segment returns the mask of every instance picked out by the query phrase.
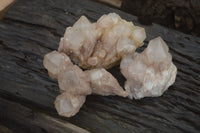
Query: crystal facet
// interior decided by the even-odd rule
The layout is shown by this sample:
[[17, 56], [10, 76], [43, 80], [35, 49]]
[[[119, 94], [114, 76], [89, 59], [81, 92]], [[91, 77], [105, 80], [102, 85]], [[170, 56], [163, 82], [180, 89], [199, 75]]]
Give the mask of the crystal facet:
[[84, 68], [109, 68], [113, 66], [118, 63], [123, 56], [135, 52], [136, 48], [140, 46], [146, 37], [145, 31], [143, 27], [134, 26], [132, 22], [128, 22], [120, 18], [120, 16], [114, 13], [110, 13], [110, 14], [102, 16], [96, 23], [92, 23], [83, 15], [72, 27], [68, 27], [63, 38], [61, 39], [58, 51], [66, 53], [75, 63]]
[[125, 90], [129, 93], [128, 97], [132, 99], [132, 98], [139, 99], [145, 97], [161, 96], [166, 89], [175, 82], [175, 78], [176, 76], [177, 70], [176, 66], [172, 63], [172, 57], [170, 53], [168, 51], [168, 47], [161, 37], [157, 37], [149, 42], [148, 46], [142, 53], [125, 56], [122, 60], [120, 66], [122, 74], [124, 75], [127, 80], [125, 84]]
[[48, 73], [51, 78], [56, 79], [58, 78], [58, 74], [60, 70], [60, 67], [63, 61], [65, 62], [65, 65], [72, 65], [72, 63], [69, 57], [63, 53], [60, 53], [56, 51], [53, 51], [49, 53], [44, 56], [44, 60], [43, 63], [44, 67], [48, 70]]
[[89, 79], [90, 79], [92, 90], [93, 93], [96, 94], [107, 96], [110, 95], [116, 95], [125, 97], [129, 94], [128, 93], [124, 91], [122, 87], [120, 86], [118, 82], [112, 75], [113, 74], [111, 74], [104, 69], [103, 68], [101, 69], [95, 69], [87, 71]]
[[[154, 39], [150, 41], [147, 48], [141, 53], [135, 53], [136, 48], [142, 45], [146, 36], [144, 28], [136, 26], [134, 26], [132, 22], [128, 22], [120, 18], [120, 16], [114, 13], [102, 16], [96, 23], [91, 23], [84, 15], [71, 27], [67, 28], [63, 38], [61, 38], [58, 51], [54, 51], [47, 54], [44, 57], [43, 65], [48, 71], [49, 76], [59, 81], [58, 82], [61, 94], [55, 99], [55, 106], [58, 113], [63, 116], [68, 117], [74, 116], [78, 112], [85, 101], [87, 95], [93, 94], [104, 95], [102, 96], [115, 95], [138, 99], [149, 96], [160, 96], [171, 85], [175, 82], [177, 70], [176, 66], [172, 62], [172, 57], [166, 44], [160, 37]], [[120, 86], [116, 78], [110, 73], [106, 69], [111, 67], [118, 63], [121, 59], [123, 58], [120, 64], [120, 68], [122, 73], [127, 80], [125, 84], [125, 90]], [[90, 69], [84, 71], [79, 67]], [[74, 65], [71, 61], [72, 60], [76, 65]]]
[[57, 97], [55, 103], [56, 110], [57, 110], [59, 114], [63, 116], [70, 117], [76, 114], [79, 110], [85, 101], [85, 97], [91, 93], [96, 94], [109, 96], [107, 95], [117, 95], [125, 97], [128, 95], [119, 84], [115, 78], [108, 72], [104, 69], [102, 68], [84, 71], [77, 66], [78, 65], [73, 65], [73, 64], [68, 56], [63, 53], [60, 53], [56, 51], [54, 51], [44, 56], [44, 65], [48, 72], [51, 77], [58, 80], [59, 87], [61, 91], [62, 94]]
[[87, 76], [79, 67], [75, 65], [71, 66], [66, 66], [64, 63], [61, 69], [61, 73], [59, 73], [58, 78], [59, 87], [60, 89], [69, 93], [72, 94], [86, 95], [91, 94], [92, 90], [91, 89], [89, 80]]
[[57, 111], [59, 114], [60, 115], [67, 117], [69, 117], [73, 116], [77, 113], [78, 113], [83, 104], [84, 104], [86, 97], [81, 95], [76, 95], [65, 92], [60, 95], [58, 96], [57, 97], [54, 103]]

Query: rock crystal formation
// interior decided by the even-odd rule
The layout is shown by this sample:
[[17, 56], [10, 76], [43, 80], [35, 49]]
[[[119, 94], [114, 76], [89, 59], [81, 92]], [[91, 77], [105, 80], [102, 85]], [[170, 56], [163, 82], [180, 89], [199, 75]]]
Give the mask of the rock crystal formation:
[[[118, 15], [114, 13], [110, 13], [110, 14], [102, 16], [96, 23], [92, 23], [83, 15], [72, 27], [68, 27], [64, 35], [61, 39], [59, 46], [58, 51], [53, 51], [45, 55], [44, 58], [43, 65], [48, 71], [50, 78], [57, 79], [61, 94], [55, 99], [55, 107], [59, 115], [70, 117], [79, 112], [85, 101], [87, 95], [93, 94], [104, 95], [102, 96], [115, 95], [138, 99], [145, 97], [161, 96], [168, 87], [174, 83], [177, 71], [177, 69], [172, 62], [172, 57], [166, 44], [160, 37], [154, 39], [150, 41], [148, 47], [141, 53], [135, 53], [136, 48], [142, 45], [146, 36], [144, 28], [136, 26], [134, 26], [132, 22], [128, 22], [124, 20]], [[120, 65], [121, 72], [127, 80], [125, 84], [125, 91], [120, 85], [113, 75], [105, 70], [119, 63], [122, 58]], [[88, 69], [83, 71], [81, 68]]]
[[112, 95], [116, 95], [124, 97], [128, 96], [128, 93], [124, 91], [122, 87], [120, 86], [118, 82], [113, 76], [113, 75], [104, 69], [103, 68], [101, 69], [96, 69], [88, 70], [87, 73], [90, 80], [92, 89], [92, 93], [101, 95], [105, 96]]
[[115, 78], [108, 72], [103, 68], [95, 69], [84, 71], [78, 67], [79, 66], [73, 64], [68, 56], [63, 53], [60, 53], [56, 51], [51, 52], [45, 55], [43, 63], [44, 63], [44, 67], [48, 70], [49, 76], [53, 78], [58, 80], [59, 87], [61, 91], [61, 95], [58, 96], [55, 101], [55, 105], [56, 109], [60, 115], [67, 117], [70, 117], [76, 114], [79, 110], [85, 101], [87, 95], [90, 95], [91, 93], [96, 94], [107, 96], [110, 95], [116, 95], [125, 97], [128, 96], [128, 93], [124, 91]]
[[74, 62], [83, 68], [87, 69], [96, 68], [110, 68], [115, 65], [119, 63], [120, 59], [125, 55], [135, 52], [136, 48], [142, 45], [144, 40], [146, 36], [144, 28], [136, 26], [134, 26], [132, 22], [128, 22], [124, 20], [118, 15], [114, 13], [110, 13], [110, 14], [102, 16], [96, 23], [92, 23], [84, 16], [80, 17], [80, 18], [72, 27], [68, 27], [65, 32], [64, 36], [61, 40], [59, 46], [58, 51], [66, 53]]
[[157, 37], [149, 42], [148, 46], [142, 53], [129, 55], [124, 57], [121, 62], [120, 67], [122, 73], [127, 80], [125, 84], [125, 90], [128, 92], [129, 96], [127, 96], [131, 99], [135, 98], [136, 99], [140, 99], [144, 97], [150, 97], [161, 96], [166, 89], [175, 82], [176, 74], [177, 74], [177, 70], [176, 66], [172, 63], [172, 57], [170, 53], [168, 51], [169, 49], [167, 45], [162, 39], [161, 37]]

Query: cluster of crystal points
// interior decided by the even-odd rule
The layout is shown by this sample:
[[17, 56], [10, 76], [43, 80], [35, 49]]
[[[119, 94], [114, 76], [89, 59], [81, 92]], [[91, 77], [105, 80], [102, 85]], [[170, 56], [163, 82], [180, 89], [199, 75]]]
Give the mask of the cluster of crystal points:
[[120, 18], [120, 16], [114, 13], [110, 13], [110, 14], [102, 16], [96, 23], [92, 23], [83, 15], [72, 27], [68, 27], [66, 30], [63, 38], [61, 38], [60, 44], [58, 50], [59, 52], [63, 52], [67, 54], [74, 62], [83, 68], [89, 69], [94, 68], [109, 68], [118, 63], [123, 56], [131, 53], [135, 52], [136, 48], [140, 46], [143, 42], [146, 37], [145, 31], [143, 27], [134, 26], [132, 22], [128, 22]]
[[168, 51], [168, 47], [164, 41], [159, 37], [157, 37], [149, 42], [148, 46], [142, 53], [138, 54], [137, 53], [130, 55], [124, 57], [121, 62], [120, 66], [122, 74], [124, 75], [127, 80], [125, 84], [125, 89], [128, 93], [130, 99], [134, 99], [132, 98], [138, 99], [149, 96], [153, 97], [157, 96], [161, 96], [166, 89], [175, 82], [175, 78], [176, 76], [177, 70], [176, 66], [172, 63], [172, 57], [170, 53]]
[[[86, 17], [82, 16], [73, 26], [67, 28], [64, 36], [61, 40], [59, 46], [58, 51], [53, 51], [45, 55], [43, 63], [48, 72], [49, 76], [54, 79], [58, 80], [59, 87], [61, 91], [61, 95], [58, 96], [55, 101], [55, 106], [58, 113], [63, 116], [70, 117], [76, 114], [84, 103], [87, 95], [93, 94], [104, 95], [102, 96], [115, 95], [138, 99], [148, 96], [160, 96], [168, 87], [174, 83], [177, 70], [172, 61], [172, 56], [168, 51], [168, 47], [163, 40], [159, 37], [150, 41], [148, 46], [141, 54], [134, 53], [137, 47], [141, 46], [146, 36], [144, 28], [134, 26], [131, 22], [127, 22], [114, 13], [107, 14], [109, 15], [104, 15], [95, 23], [91, 23]], [[120, 62], [121, 58], [122, 60], [120, 66], [122, 73], [127, 80], [125, 84], [125, 91], [120, 85], [113, 75], [105, 70]], [[83, 71], [80, 67], [90, 69]]]
[[55, 102], [55, 106], [59, 114], [63, 116], [69, 117], [75, 115], [79, 110], [85, 101], [87, 95], [94, 93], [94, 94], [98, 94], [107, 96], [108, 95], [117, 95], [125, 97], [128, 96], [128, 93], [124, 91], [115, 78], [107, 71], [103, 68], [94, 69], [90, 70], [84, 71], [78, 67], [79, 66], [73, 64], [70, 59], [66, 54], [57, 52], [56, 50], [45, 55], [44, 60], [44, 67], [48, 70], [49, 76], [53, 78], [58, 80], [59, 87], [61, 91], [62, 94], [57, 97]]

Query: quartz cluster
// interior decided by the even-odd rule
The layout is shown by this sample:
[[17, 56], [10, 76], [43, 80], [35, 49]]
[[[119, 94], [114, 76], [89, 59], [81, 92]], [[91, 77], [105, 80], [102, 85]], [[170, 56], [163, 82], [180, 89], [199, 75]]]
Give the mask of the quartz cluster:
[[74, 62], [83, 68], [87, 69], [96, 68], [109, 68], [118, 63], [123, 56], [131, 53], [135, 52], [136, 48], [142, 45], [144, 40], [146, 36], [144, 28], [136, 26], [134, 26], [132, 22], [128, 22], [120, 18], [120, 16], [114, 13], [110, 13], [110, 14], [102, 16], [96, 23], [92, 23], [84, 16], [80, 17], [80, 18], [72, 27], [68, 27], [65, 32], [64, 37], [61, 39], [58, 50], [60, 52], [66, 53], [72, 60]]
[[[172, 57], [166, 44], [160, 37], [154, 39], [150, 41], [147, 48], [141, 53], [135, 53], [136, 48], [142, 45], [146, 36], [144, 28], [138, 27], [133, 25], [132, 22], [128, 22], [120, 18], [120, 16], [114, 13], [107, 14], [109, 15], [104, 15], [95, 23], [91, 23], [86, 17], [82, 16], [72, 27], [68, 27], [64, 35], [61, 39], [59, 46], [58, 51], [53, 51], [45, 55], [43, 63], [45, 68], [47, 69], [50, 77], [57, 80], [58, 82], [61, 94], [55, 99], [55, 106], [58, 113], [63, 116], [68, 117], [74, 116], [77, 113], [84, 103], [87, 95], [93, 94], [104, 95], [102, 96], [114, 95], [138, 99], [149, 96], [160, 96], [168, 87], [174, 83], [177, 71], [177, 69], [172, 62]], [[106, 70], [107, 69], [119, 63], [121, 59], [120, 67], [122, 73], [127, 80], [125, 84], [125, 90], [121, 87], [113, 75]], [[81, 68], [88, 69], [83, 71]]]
[[108, 95], [117, 95], [125, 97], [129, 94], [125, 91], [123, 89], [119, 84], [115, 78], [107, 71], [103, 68], [100, 68], [89, 70], [84, 71], [78, 67], [79, 66], [73, 64], [70, 59], [66, 54], [57, 52], [58, 51], [53, 51], [53, 52], [46, 54], [44, 58], [44, 67], [48, 70], [49, 76], [53, 78], [58, 80], [59, 87], [61, 91], [61, 95], [58, 96], [55, 101], [55, 106], [59, 114], [63, 116], [69, 117], [75, 115], [79, 110], [85, 101], [87, 95], [89, 95], [93, 93], [107, 96]]
[[122, 74], [124, 75], [127, 80], [125, 84], [125, 89], [128, 93], [130, 99], [134, 99], [132, 98], [138, 99], [149, 96], [153, 97], [157, 96], [161, 96], [166, 89], [175, 82], [175, 78], [176, 76], [177, 70], [176, 66], [172, 63], [172, 57], [170, 53], [168, 51], [169, 49], [165, 42], [163, 41], [161, 37], [157, 37], [149, 42], [148, 46], [142, 53], [138, 54], [137, 53], [130, 55], [124, 57], [121, 62], [120, 67]]

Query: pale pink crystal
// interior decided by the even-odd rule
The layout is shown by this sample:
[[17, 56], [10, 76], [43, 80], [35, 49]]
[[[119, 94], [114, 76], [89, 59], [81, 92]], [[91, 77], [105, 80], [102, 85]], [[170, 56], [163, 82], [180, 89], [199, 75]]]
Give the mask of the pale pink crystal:
[[68, 117], [74, 116], [77, 112], [78, 113], [80, 109], [84, 103], [86, 98], [85, 96], [81, 95], [70, 94], [70, 93], [65, 92], [60, 95], [58, 96], [57, 97], [54, 103], [55, 105], [55, 107], [59, 115], [63, 116]]
[[49, 76], [54, 79], [57, 79], [58, 75], [60, 69], [59, 69], [63, 61], [64, 61], [66, 66], [71, 65], [72, 65], [72, 63], [68, 56], [66, 54], [57, 52], [58, 51], [53, 51], [49, 53], [44, 56], [43, 64], [44, 66], [48, 71]]
[[[150, 41], [148, 46], [141, 54], [134, 53], [137, 47], [141, 46], [146, 36], [144, 28], [132, 25], [132, 22], [128, 22], [120, 18], [120, 16], [114, 13], [111, 13], [107, 15], [103, 15], [96, 23], [92, 23], [83, 15], [72, 27], [68, 27], [63, 38], [61, 39], [58, 50], [60, 52], [54, 51], [46, 55], [45, 55], [43, 64], [52, 78], [57, 79], [61, 90], [61, 95], [58, 96], [55, 101], [55, 106], [58, 113], [63, 116], [68, 117], [74, 116], [85, 102], [86, 96], [92, 93], [106, 96], [113, 95], [138, 99], [148, 96], [160, 96], [168, 87], [174, 83], [177, 71], [177, 69], [172, 62], [172, 56], [168, 51], [168, 47], [163, 40], [159, 37]], [[121, 71], [127, 80], [125, 84], [125, 92], [113, 75], [104, 69], [106, 69], [111, 67], [119, 62], [122, 57], [123, 59], [120, 65]], [[84, 68], [97, 68], [90, 70], [84, 71], [76, 65], [71, 62], [71, 59], [80, 66]]]
[[118, 82], [109, 72], [102, 68], [103, 69], [97, 69], [89, 70], [87, 71], [88, 77], [90, 80], [92, 89], [92, 93], [106, 96], [111, 95], [116, 95], [125, 97], [129, 94], [128, 93], [124, 91], [122, 87], [120, 86]]
[[65, 52], [75, 63], [84, 68], [109, 68], [118, 63], [123, 56], [135, 52], [136, 48], [140, 46], [143, 42], [146, 37], [144, 28], [138, 27], [139, 26], [134, 26], [132, 22], [128, 22], [120, 18], [120, 16], [114, 13], [110, 13], [110, 14], [102, 16], [96, 23], [92, 23], [83, 15], [72, 27], [68, 27], [63, 38], [61, 39], [59, 47], [59, 52]]
[[91, 89], [89, 80], [87, 76], [78, 66], [74, 65], [68, 67], [64, 64], [63, 64], [61, 69], [61, 73], [59, 73], [58, 78], [59, 87], [60, 89], [69, 93], [72, 94], [86, 95], [91, 94], [92, 90]]
[[129, 55], [125, 57], [124, 57], [120, 65], [121, 70], [122, 74], [126, 77], [127, 81], [126, 80], [125, 87], [126, 90], [129, 94], [129, 98], [133, 98], [138, 99], [149, 96], [161, 96], [166, 89], [175, 82], [175, 78], [176, 76], [177, 70], [176, 66], [172, 63], [172, 57], [170, 53], [168, 51], [168, 47], [164, 41], [159, 37], [157, 37], [149, 42], [148, 46], [142, 53], [133, 55]]
[[55, 102], [55, 106], [59, 114], [63, 116], [70, 117], [76, 114], [79, 110], [85, 101], [85, 96], [91, 94], [91, 93], [103, 95], [117, 95], [122, 96], [124, 97], [128, 95], [120, 86], [116, 79], [108, 72], [104, 69], [95, 69], [91, 70], [83, 71], [76, 65], [73, 65], [71, 61], [68, 57], [68, 56], [62, 53], [58, 53], [56, 50], [46, 55], [45, 55], [44, 61], [44, 65], [53, 78], [57, 79], [62, 94], [57, 97]]
[[68, 27], [66, 30], [63, 38], [61, 38], [60, 44], [58, 50], [60, 52], [65, 52], [73, 61], [78, 62], [76, 61], [84, 62], [92, 53], [97, 40], [97, 33], [95, 24], [93, 24], [84, 16], [83, 16], [72, 26], [74, 27]]

